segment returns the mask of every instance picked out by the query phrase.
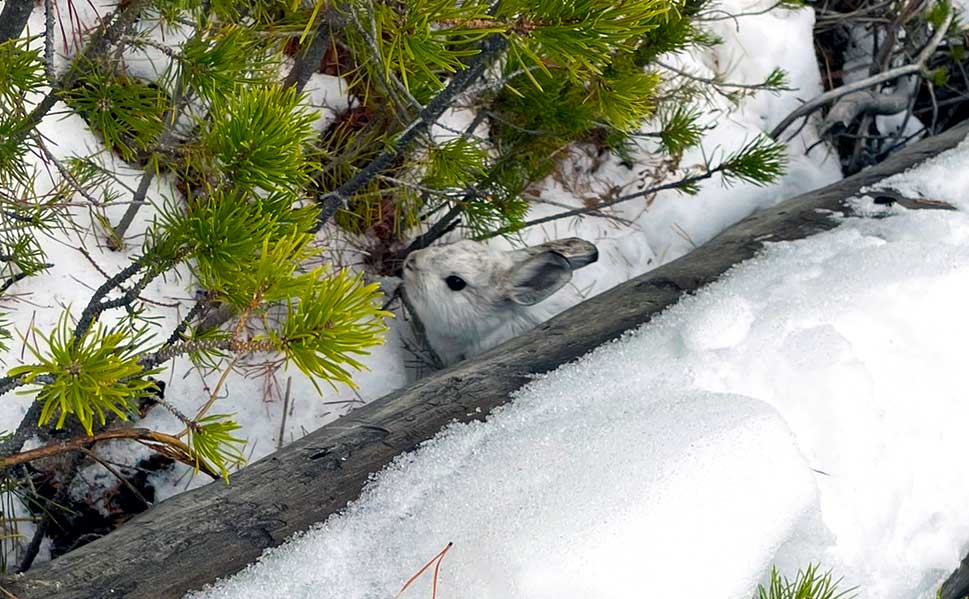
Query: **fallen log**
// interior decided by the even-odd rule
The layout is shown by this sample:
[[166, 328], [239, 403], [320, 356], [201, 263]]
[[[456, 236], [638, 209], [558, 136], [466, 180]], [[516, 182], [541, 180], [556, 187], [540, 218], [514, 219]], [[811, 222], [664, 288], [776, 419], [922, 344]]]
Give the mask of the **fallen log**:
[[268, 549], [340, 510], [357, 497], [369, 478], [401, 453], [411, 451], [451, 422], [483, 418], [535, 374], [551, 370], [650, 320], [683, 296], [713, 281], [731, 267], [754, 256], [764, 242], [800, 239], [837, 225], [831, 214], [846, 212], [845, 201], [864, 187], [900, 172], [959, 144], [969, 130], [969, 121], [938, 136], [916, 143], [883, 163], [830, 186], [797, 197], [745, 219], [690, 254], [580, 304], [535, 329], [488, 352], [375, 401], [252, 464], [233, 476], [231, 487], [216, 483], [168, 499], [113, 533], [26, 573], [1, 581], [7, 595], [26, 599], [171, 598], [236, 572]]

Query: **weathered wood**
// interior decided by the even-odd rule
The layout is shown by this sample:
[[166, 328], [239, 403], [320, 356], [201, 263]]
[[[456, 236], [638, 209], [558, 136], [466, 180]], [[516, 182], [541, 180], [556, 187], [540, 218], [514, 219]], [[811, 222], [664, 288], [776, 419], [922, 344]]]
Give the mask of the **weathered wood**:
[[844, 211], [843, 202], [863, 187], [900, 172], [960, 143], [969, 128], [969, 122], [936, 137], [917, 143], [883, 163], [833, 185], [805, 194], [745, 219], [690, 254], [580, 304], [537, 328], [488, 352], [375, 401], [236, 473], [229, 488], [218, 482], [168, 499], [112, 534], [20, 576], [2, 581], [4, 589], [23, 599], [169, 598], [240, 570], [268, 547], [279, 545], [289, 536], [327, 518], [357, 497], [367, 480], [400, 453], [410, 451], [449, 423], [483, 417], [536, 374], [549, 371], [650, 320], [683, 296], [713, 281], [732, 266], [753, 256], [765, 241], [797, 240], [834, 226], [830, 213]]
[[969, 596], [969, 554], [962, 561], [958, 569], [953, 572], [941, 587], [941, 592], [938, 599], [964, 599]]

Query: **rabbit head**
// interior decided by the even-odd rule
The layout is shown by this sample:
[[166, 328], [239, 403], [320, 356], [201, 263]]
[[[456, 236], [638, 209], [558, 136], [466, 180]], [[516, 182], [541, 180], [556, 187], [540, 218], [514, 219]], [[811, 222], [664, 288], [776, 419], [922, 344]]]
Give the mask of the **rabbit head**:
[[517, 250], [500, 251], [473, 241], [462, 241], [449, 245], [429, 248], [412, 252], [403, 265], [403, 290], [409, 305], [423, 325], [428, 341], [444, 363], [448, 365], [486, 350], [537, 325], [553, 314], [539, 305], [569, 282], [573, 271], [596, 261], [599, 256], [595, 245], [576, 237]]

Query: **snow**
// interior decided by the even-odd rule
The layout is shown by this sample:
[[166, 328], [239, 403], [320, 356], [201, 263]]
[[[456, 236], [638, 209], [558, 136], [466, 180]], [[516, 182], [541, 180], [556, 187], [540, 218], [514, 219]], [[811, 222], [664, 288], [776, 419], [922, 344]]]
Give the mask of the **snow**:
[[[727, 580], [742, 594], [754, 580], [732, 576], [731, 572], [757, 572], [765, 565], [755, 553], [732, 551], [733, 537], [749, 535], [764, 555], [775, 550], [807, 506], [814, 485], [780, 415], [761, 401], [701, 391], [652, 402], [638, 391], [631, 397], [614, 389], [591, 393], [588, 369], [560, 375], [557, 384], [540, 394], [528, 393], [488, 423], [454, 427], [415, 456], [398, 460], [348, 513], [273, 554], [261, 565], [204, 597], [393, 597], [406, 579], [449, 542], [454, 543], [443, 564], [438, 587], [442, 597], [618, 597], [645, 584], [659, 596], [673, 596], [675, 592], [710, 591], [709, 580]], [[428, 577], [414, 584], [404, 597], [430, 597]], [[692, 575], [696, 563], [704, 563], [704, 578]], [[748, 526], [754, 518], [764, 522], [759, 531]], [[692, 422], [688, 430], [677, 425], [685, 419]], [[781, 450], [764, 453], [765, 443]], [[781, 471], [781, 481], [765, 474]], [[684, 521], [682, 514], [688, 510], [695, 516]], [[749, 502], [751, 492], [764, 500]], [[579, 385], [574, 394], [564, 383]]]
[[[969, 484], [962, 472], [963, 424], [969, 416], [963, 365], [969, 318], [962, 306], [969, 287], [969, 217], [965, 213], [891, 211], [889, 218], [847, 219], [838, 229], [801, 241], [771, 244], [760, 256], [733, 269], [726, 278], [684, 300], [645, 327], [525, 387], [485, 422], [454, 426], [381, 472], [352, 507], [266, 556], [256, 565], [192, 598], [215, 599], [245, 596], [309, 597], [390, 597], [449, 541], [454, 543], [441, 565], [437, 589], [440, 597], [616, 597], [642, 594], [748, 598], [771, 563], [794, 569], [819, 561], [868, 598], [929, 597], [961, 557], [969, 531], [963, 508], [969, 500]], [[430, 597], [429, 573], [409, 587], [403, 597]]]
[[[969, 219], [963, 214], [912, 214], [864, 205], [882, 220], [848, 220], [842, 228], [807, 241], [774, 245], [722, 282], [685, 300], [651, 325], [528, 386], [487, 422], [456, 426], [383, 472], [355, 505], [200, 597], [392, 597], [418, 568], [453, 541], [440, 569], [440, 596], [515, 597], [611, 597], [638, 594], [698, 594], [746, 598], [772, 562], [792, 571], [818, 560], [872, 598], [929, 595], [964, 552], [969, 525], [959, 512], [969, 499], [967, 484], [956, 474], [965, 409], [960, 401], [962, 341], [969, 327], [959, 303], [969, 279]], [[565, 219], [530, 229], [514, 240], [493, 240], [500, 247], [577, 235], [598, 243], [601, 261], [576, 273], [563, 307], [681, 256], [748, 214], [841, 178], [837, 159], [819, 139], [813, 121], [790, 140], [790, 172], [773, 186], [724, 186], [715, 177], [693, 197], [663, 191], [655, 199], [617, 205], [612, 218]], [[213, 411], [236, 414], [251, 460], [405, 384], [414, 375], [404, 343], [409, 325], [399, 317], [356, 381], [360, 389], [326, 389], [322, 399], [297, 371], [260, 372], [260, 359], [241, 362], [220, 386], [220, 375], [176, 359], [166, 372], [167, 400], [190, 415], [212, 394], [220, 395]], [[755, 94], [736, 107], [720, 96], [702, 106], [710, 127], [701, 147], [684, 153], [682, 166], [701, 165], [707, 156], [737, 148], [823, 89], [812, 46], [813, 10], [783, 10], [708, 23], [724, 45], [663, 58], [671, 66], [701, 76], [753, 85], [777, 67], [785, 69], [792, 92]], [[84, 246], [102, 270], [113, 274], [128, 264], [130, 253], [108, 251], [90, 227], [94, 215], [81, 207], [73, 210], [79, 231], [42, 240], [53, 271], [18, 283], [3, 299], [16, 331], [50, 330], [66, 306], [78, 313], [104, 278], [77, 249]], [[529, 218], [547, 216], [614, 189], [633, 192], [644, 182], [639, 171], [579, 150], [572, 159], [573, 177], [547, 180]], [[966, 145], [890, 182], [890, 186], [966, 208]], [[51, 150], [58, 157], [95, 155], [124, 171], [123, 183], [135, 188], [142, 172], [119, 164], [78, 117], [57, 114], [41, 124]], [[154, 281], [144, 293], [166, 334], [195, 301], [191, 280], [172, 278]], [[352, 103], [341, 79], [317, 74], [308, 83], [306, 105], [320, 110], [319, 128]], [[320, 239], [336, 262], [357, 268], [362, 243], [327, 227]], [[158, 501], [206, 480], [188, 480], [180, 467], [155, 477]], [[160, 77], [165, 64], [151, 48], [126, 56], [138, 77]], [[32, 397], [8, 393], [0, 418], [0, 430], [15, 429]], [[106, 2], [76, 5], [79, 22], [90, 26], [113, 8]], [[169, 413], [154, 409], [141, 425], [169, 432], [182, 429]], [[99, 447], [108, 458], [129, 462], [141, 455], [130, 443]], [[135, 253], [153, 209], [145, 208], [132, 228], [128, 250]], [[725, 13], [757, 12], [770, 2], [728, 0]], [[157, 205], [174, 192], [163, 176], [152, 184], [148, 199]], [[430, 597], [429, 573], [411, 585], [404, 597]], [[75, 52], [57, 31], [57, 67]], [[0, 360], [6, 368], [19, 363], [21, 348], [17, 342]], [[99, 466], [91, 466], [82, 478], [111, 480]], [[29, 22], [32, 34], [44, 29], [40, 7]], [[123, 202], [104, 209], [114, 223], [127, 206]], [[648, 165], [653, 149], [645, 143], [636, 159]], [[462, 115], [450, 114], [449, 126], [458, 127]], [[169, 30], [167, 43], [185, 34]]]
[[874, 187], [878, 189], [892, 189], [912, 198], [924, 198], [930, 200], [946, 202], [963, 210], [969, 210], [969, 198], [966, 194], [966, 189], [969, 189], [969, 172], [965, 167], [969, 157], [969, 144], [963, 142], [953, 149], [926, 161], [916, 172], [905, 172], [884, 180]]

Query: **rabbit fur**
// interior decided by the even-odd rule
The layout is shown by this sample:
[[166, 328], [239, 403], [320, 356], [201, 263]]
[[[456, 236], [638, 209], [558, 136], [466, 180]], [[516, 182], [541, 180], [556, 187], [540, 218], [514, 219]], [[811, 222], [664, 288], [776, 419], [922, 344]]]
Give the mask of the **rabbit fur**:
[[522, 249], [501, 251], [470, 240], [414, 251], [406, 259], [403, 268], [403, 290], [409, 305], [423, 325], [427, 340], [446, 366], [487, 350], [538, 325], [562, 309], [547, 299], [571, 280], [572, 271], [598, 260], [598, 252], [594, 244], [577, 238], [569, 238]]

